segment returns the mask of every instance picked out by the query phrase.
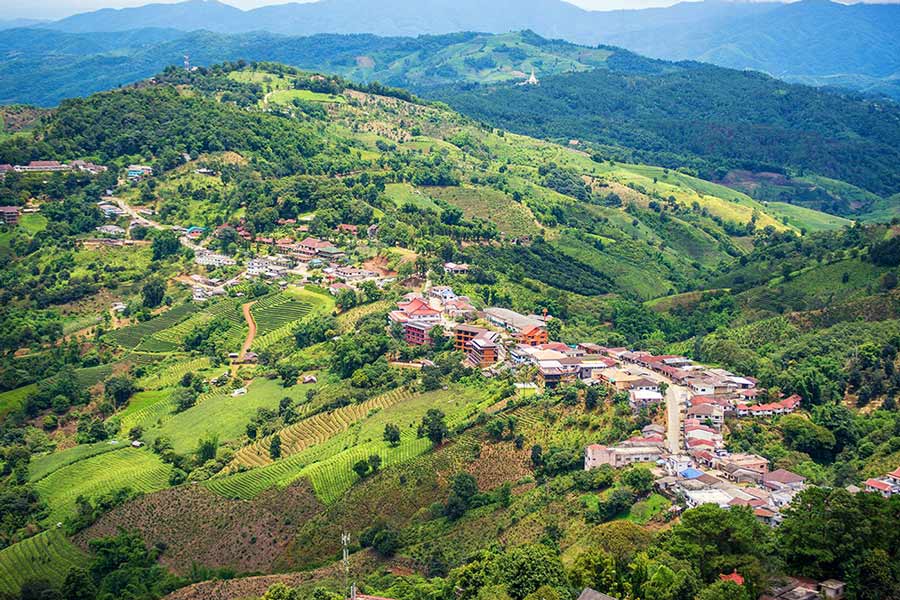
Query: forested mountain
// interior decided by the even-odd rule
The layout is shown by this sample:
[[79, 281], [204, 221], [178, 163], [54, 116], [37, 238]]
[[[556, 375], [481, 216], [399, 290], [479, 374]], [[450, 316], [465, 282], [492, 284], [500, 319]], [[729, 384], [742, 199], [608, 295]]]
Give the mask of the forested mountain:
[[[862, 214], [883, 209], [900, 187], [897, 169], [900, 109], [895, 103], [837, 94], [786, 83], [758, 73], [736, 71], [698, 63], [664, 63], [635, 57], [614, 68], [547, 77], [539, 86], [498, 85], [494, 86], [461, 85], [432, 91], [432, 96], [441, 98], [465, 114], [524, 134], [561, 140], [577, 139], [633, 150], [633, 157], [672, 167], [691, 166], [705, 178], [741, 184], [739, 176], [729, 178], [730, 171], [750, 171], [744, 188], [765, 199], [795, 199], [838, 214]], [[860, 189], [836, 186], [821, 177], [813, 182], [804, 179], [816, 175], [849, 183]], [[616, 149], [609, 150], [611, 156], [620, 155]], [[753, 173], [771, 173], [757, 178]]]
[[368, 35], [318, 35], [310, 37], [291, 37], [265, 33], [228, 35], [199, 31], [187, 33], [172, 29], [145, 29], [108, 33], [72, 34], [40, 29], [16, 29], [5, 32], [0, 43], [0, 84], [0, 102], [18, 102], [52, 106], [64, 98], [85, 95], [144, 79], [171, 64], [182, 64], [184, 55], [189, 54], [193, 65], [209, 65], [223, 60], [276, 61], [309, 69], [337, 73], [361, 82], [375, 81], [420, 89], [437, 85], [464, 81], [491, 82], [524, 80], [533, 68], [542, 75], [604, 67], [608, 58], [622, 50], [589, 48], [559, 41], [547, 40], [529, 32], [496, 35], [463, 33], [413, 38], [385, 38]]
[[638, 10], [587, 11], [560, 0], [539, 0], [491, 2], [432, 0], [421, 2], [394, 0], [373, 5], [371, 0], [322, 0], [318, 2], [267, 6], [245, 12], [213, 0], [191, 0], [175, 4], [156, 4], [118, 10], [107, 9], [73, 16], [44, 26], [66, 32], [120, 31], [148, 27], [173, 27], [186, 31], [202, 29], [224, 33], [263, 31], [292, 35], [311, 35], [321, 33], [369, 33], [384, 36], [411, 36], [469, 31], [496, 33], [530, 29], [545, 37], [560, 38], [586, 45], [606, 44], [620, 46], [657, 58], [701, 60], [728, 67], [755, 69], [791, 80], [817, 85], [848, 88], [900, 97], [897, 78], [900, 68], [900, 7], [888, 4], [857, 4], [849, 6], [827, 0], [808, 0], [787, 4], [776, 2], [733, 2], [717, 0], [681, 3], [670, 7]]

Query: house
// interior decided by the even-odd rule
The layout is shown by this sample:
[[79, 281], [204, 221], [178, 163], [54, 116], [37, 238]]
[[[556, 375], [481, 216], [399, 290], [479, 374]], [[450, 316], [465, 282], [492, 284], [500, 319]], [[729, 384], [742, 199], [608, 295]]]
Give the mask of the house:
[[468, 273], [469, 269], [469, 264], [464, 263], [445, 262], [443, 266], [445, 273], [453, 275], [463, 275]]
[[595, 355], [586, 355], [581, 358], [580, 378], [586, 382], [597, 381], [601, 379], [603, 371], [612, 367], [616, 364], [613, 360], [603, 356]]
[[457, 298], [443, 302], [443, 311], [446, 316], [452, 319], [468, 319], [473, 317], [476, 311], [475, 307], [471, 303], [469, 298], [465, 296], [459, 296]]
[[608, 595], [594, 590], [590, 588], [585, 588], [579, 596], [577, 600], [619, 600]]
[[150, 176], [154, 173], [152, 167], [144, 165], [128, 165], [126, 175], [128, 179], [135, 180], [140, 179], [146, 176]]
[[517, 339], [520, 343], [532, 346], [536, 346], [542, 344], [547, 343], [549, 339], [547, 330], [540, 326], [530, 326], [518, 332]]
[[468, 344], [477, 336], [482, 333], [486, 333], [488, 330], [470, 325], [462, 324], [458, 324], [453, 327], [454, 341], [454, 350], [466, 352], [468, 348]]
[[689, 407], [685, 416], [690, 419], [698, 419], [701, 423], [710, 422], [715, 429], [720, 429], [724, 423], [724, 410], [721, 406], [714, 404], [700, 404]]
[[247, 391], [248, 390], [244, 387], [240, 387], [232, 391], [231, 395], [232, 397], [236, 397], [246, 395]]
[[419, 297], [414, 297], [409, 300], [398, 302], [397, 309], [389, 313], [389, 321], [396, 323], [404, 323], [408, 321], [413, 320], [434, 324], [440, 323], [440, 312], [431, 308], [425, 300]]
[[413, 320], [409, 320], [403, 323], [404, 339], [409, 345], [421, 345], [430, 344], [432, 340], [429, 335], [430, 331], [438, 324], [433, 321]]
[[94, 175], [107, 171], [107, 166], [98, 165], [81, 160], [76, 160], [69, 163], [70, 169], [76, 169], [79, 171], [88, 173]]
[[661, 457], [663, 450], [660, 446], [640, 447], [628, 447], [624, 446], [608, 447], [597, 444], [586, 446], [585, 453], [584, 470], [590, 470], [605, 464], [618, 468], [638, 463], [654, 463]]
[[195, 255], [195, 262], [200, 265], [204, 266], [213, 267], [230, 266], [236, 264], [234, 259], [223, 255], [207, 251], [205, 252], [197, 252]]
[[732, 496], [720, 489], [700, 489], [696, 490], [684, 490], [685, 502], [689, 508], [695, 508], [704, 504], [715, 504], [722, 508], [729, 508], [729, 504], [732, 500]]
[[0, 221], [8, 225], [15, 225], [19, 222], [20, 208], [16, 206], [0, 206]]
[[659, 393], [660, 389], [659, 384], [655, 381], [649, 378], [643, 377], [642, 377], [629, 381], [628, 385], [630, 390], [641, 391], [646, 391]]
[[546, 321], [529, 317], [508, 309], [496, 307], [488, 307], [483, 310], [485, 319], [493, 325], [506, 329], [512, 333], [519, 333], [531, 327], [545, 327]]
[[741, 468], [753, 471], [761, 475], [768, 473], [768, 460], [758, 455], [741, 453], [734, 453], [719, 459], [719, 466], [724, 472], [728, 467], [737, 468]]
[[26, 172], [45, 172], [66, 171], [70, 169], [69, 165], [61, 163], [57, 161], [38, 160], [36, 161], [31, 161], [27, 166], [15, 166], [15, 171]]
[[353, 290], [354, 288], [344, 283], [340, 282], [337, 282], [330, 284], [328, 290], [331, 295], [336, 296], [343, 291], [348, 290]]
[[119, 237], [124, 237], [126, 233], [125, 229], [116, 225], [104, 225], [94, 228], [99, 232], [103, 234], [108, 236]]
[[428, 290], [428, 296], [443, 302], [454, 300], [458, 297], [450, 286], [434, 286]]
[[733, 572], [729, 574], [720, 574], [718, 578], [722, 581], [729, 581], [734, 583], [740, 586], [744, 586], [744, 578], [734, 569]]
[[656, 424], [650, 424], [642, 428], [642, 433], [645, 437], [649, 437], [660, 436], [664, 435], [666, 430], [664, 426]]
[[896, 486], [900, 486], [900, 467], [899, 467], [893, 471], [885, 476], [886, 480], [887, 480]]
[[317, 383], [317, 377], [313, 375], [305, 375], [302, 380], [302, 384], [313, 384]]
[[666, 458], [665, 468], [669, 475], [673, 476], [693, 467], [694, 462], [689, 456], [681, 455], [671, 455]]
[[789, 489], [798, 491], [802, 490], [805, 485], [806, 478], [802, 476], [784, 469], [777, 469], [777, 470], [764, 474], [762, 483], [766, 487], [773, 490]]
[[820, 593], [824, 596], [825, 600], [841, 600], [844, 598], [846, 590], [846, 584], [841, 581], [833, 579], [829, 579], [819, 584]]
[[580, 364], [578, 360], [562, 356], [558, 358], [538, 360], [538, 380], [540, 385], [552, 389], [563, 383], [570, 383], [577, 380], [580, 369]]
[[311, 258], [319, 255], [320, 251], [333, 245], [330, 242], [313, 237], [308, 237], [296, 244], [296, 250], [301, 254]]
[[0, 164], [0, 181], [4, 178], [6, 174], [15, 171], [15, 167], [10, 164]]
[[348, 281], [357, 281], [369, 278], [377, 277], [377, 273], [368, 270], [350, 266], [342, 266], [335, 269], [334, 273], [335, 275]]
[[486, 367], [496, 363], [499, 358], [499, 345], [500, 337], [498, 333], [489, 331], [483, 331], [468, 342], [467, 360], [471, 365], [482, 367]]
[[344, 233], [349, 234], [353, 236], [358, 236], [359, 231], [358, 226], [351, 224], [347, 224], [343, 223], [338, 225], [337, 229], [338, 233]]
[[629, 404], [633, 411], [638, 411], [651, 405], [660, 403], [663, 399], [662, 395], [657, 391], [653, 391], [640, 389], [631, 389], [629, 392]]
[[871, 493], [877, 493], [886, 498], [890, 498], [895, 493], [900, 492], [897, 488], [887, 481], [879, 479], [871, 478], [865, 482], [865, 491]]

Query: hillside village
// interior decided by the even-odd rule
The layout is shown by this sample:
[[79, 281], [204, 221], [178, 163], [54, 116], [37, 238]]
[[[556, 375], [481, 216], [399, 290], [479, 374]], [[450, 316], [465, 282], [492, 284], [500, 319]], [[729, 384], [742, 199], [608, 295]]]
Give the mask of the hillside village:
[[[900, 492], [895, 394], [900, 327], [896, 322], [897, 225], [856, 225], [807, 233], [763, 204], [670, 169], [625, 164], [486, 128], [388, 89], [385, 96], [338, 87], [339, 81], [287, 71], [283, 77], [236, 67], [225, 75], [172, 72], [144, 86], [92, 100], [118, 119], [122, 96], [170, 103], [201, 102], [217, 124], [227, 97], [266, 84], [296, 95], [296, 102], [228, 107], [230, 118], [270, 127], [308, 154], [284, 156], [239, 146], [243, 139], [203, 152], [174, 143], [163, 160], [149, 153], [64, 161], [59, 153], [1, 166], [0, 248], [9, 270], [2, 292], [10, 302], [1, 395], [4, 485], [22, 501], [0, 536], [0, 565], [16, 564], [15, 573], [0, 572], [0, 593], [17, 593], [37, 581], [60, 589], [103, 544], [132, 546], [146, 563], [139, 575], [158, 586], [147, 597], [181, 600], [216, 598], [408, 600], [563, 600], [814, 600], [861, 600], [865, 579], [895, 548], [889, 531], [834, 551], [828, 531], [841, 517], [812, 519], [827, 510], [847, 510], [847, 528], [893, 521]], [[108, 583], [123, 574], [114, 568], [97, 580]]]

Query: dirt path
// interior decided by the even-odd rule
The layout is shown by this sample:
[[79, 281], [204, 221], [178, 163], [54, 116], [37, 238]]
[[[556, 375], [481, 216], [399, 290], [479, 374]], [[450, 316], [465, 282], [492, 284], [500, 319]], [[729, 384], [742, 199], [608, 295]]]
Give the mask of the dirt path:
[[234, 360], [231, 367], [232, 376], [236, 375], [239, 365], [239, 363], [250, 349], [257, 333], [257, 326], [251, 312], [251, 308], [255, 303], [255, 301], [246, 303], [242, 307], [242, 312], [249, 329], [247, 335], [239, 353], [238, 359]]

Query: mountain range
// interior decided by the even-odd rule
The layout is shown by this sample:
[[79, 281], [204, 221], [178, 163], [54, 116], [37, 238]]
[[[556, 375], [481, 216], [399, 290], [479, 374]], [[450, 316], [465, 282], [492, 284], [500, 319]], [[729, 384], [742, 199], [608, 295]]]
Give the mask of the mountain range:
[[462, 31], [498, 33], [530, 29], [542, 36], [588, 45], [617, 45], [655, 58], [699, 60], [733, 68], [759, 70], [790, 81], [855, 89], [900, 97], [900, 6], [887, 4], [841, 4], [827, 0], [808, 0], [787, 4], [776, 2], [734, 2], [719, 0], [680, 3], [666, 8], [590, 12], [560, 0], [502, 0], [486, 3], [475, 0], [382, 0], [321, 0], [317, 2], [272, 5], [245, 11], [214, 0], [189, 0], [174, 4], [150, 4], [134, 8], [97, 10], [37, 26], [70, 33], [104, 32], [159, 27], [233, 34], [260, 31], [290, 35], [312, 35], [322, 33], [367, 33], [382, 36], [438, 35]]

